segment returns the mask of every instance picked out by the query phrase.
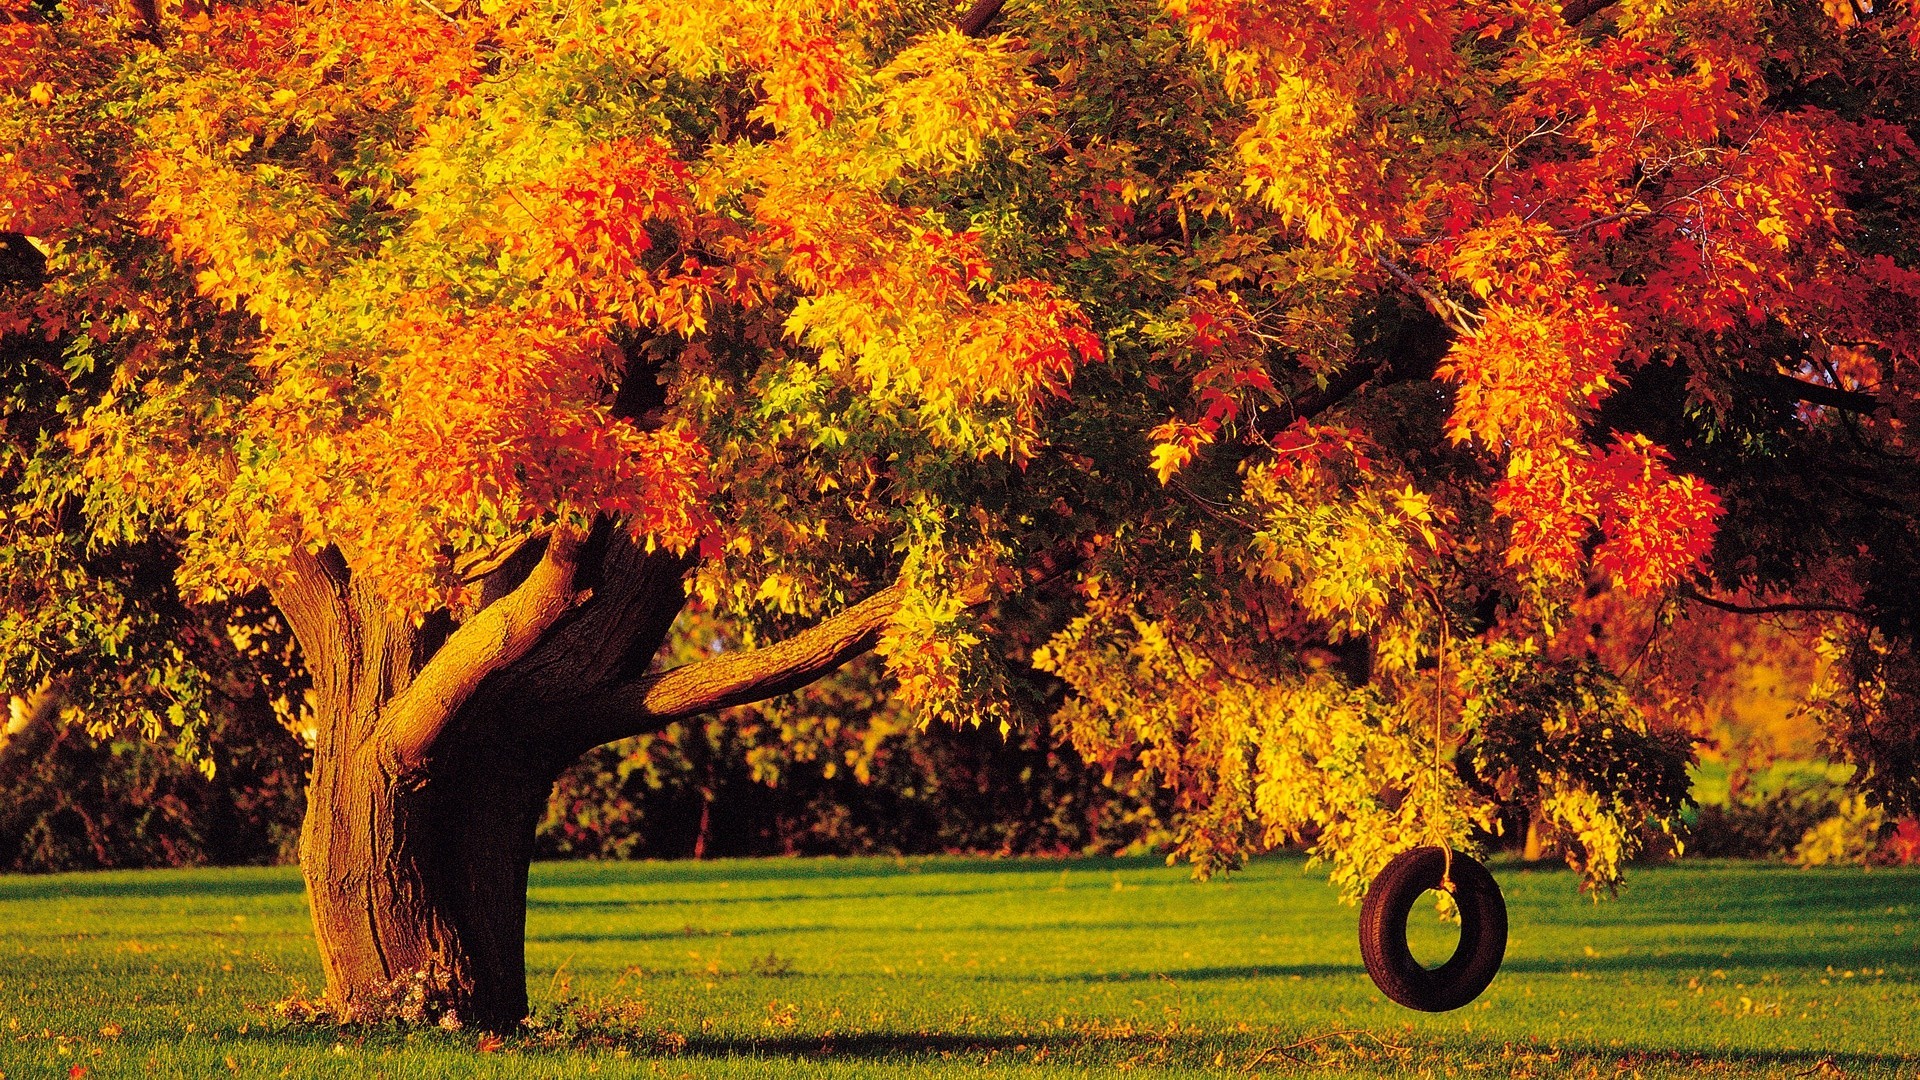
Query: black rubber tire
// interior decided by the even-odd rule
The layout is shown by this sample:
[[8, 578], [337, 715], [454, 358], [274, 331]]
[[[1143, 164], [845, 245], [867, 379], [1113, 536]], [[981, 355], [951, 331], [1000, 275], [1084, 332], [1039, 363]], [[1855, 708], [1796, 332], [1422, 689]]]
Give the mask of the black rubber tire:
[[1440, 847], [1429, 846], [1406, 851], [1392, 860], [1371, 885], [1363, 902], [1359, 926], [1361, 950], [1366, 969], [1377, 987], [1393, 1002], [1419, 1011], [1442, 1012], [1460, 1008], [1477, 998], [1493, 980], [1503, 961], [1507, 938], [1506, 908], [1500, 889], [1486, 868], [1470, 857], [1454, 852], [1450, 867], [1455, 899], [1460, 915], [1460, 939], [1454, 954], [1441, 968], [1427, 969], [1414, 958], [1408, 945], [1407, 922], [1411, 909], [1422, 893], [1440, 886], [1445, 868], [1445, 853]]

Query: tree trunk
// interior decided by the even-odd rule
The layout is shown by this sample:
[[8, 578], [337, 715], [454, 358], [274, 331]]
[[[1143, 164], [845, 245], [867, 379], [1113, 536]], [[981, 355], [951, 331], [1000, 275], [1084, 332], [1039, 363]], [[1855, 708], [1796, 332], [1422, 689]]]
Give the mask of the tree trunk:
[[536, 827], [554, 776], [545, 766], [476, 752], [420, 775], [403, 775], [391, 766], [351, 750], [316, 756], [301, 854], [331, 1005], [345, 1020], [374, 1021], [389, 1018], [500, 1030], [515, 1027], [528, 1013], [524, 963], [525, 895]]
[[314, 682], [318, 727], [301, 852], [330, 1007], [343, 1021], [402, 1020], [508, 1031], [528, 1013], [524, 955], [525, 895], [536, 826], [559, 771], [593, 746], [803, 686], [873, 646], [905, 592], [893, 585], [783, 641], [653, 673], [649, 667], [684, 601], [685, 557], [641, 547], [599, 526], [591, 537], [555, 534], [516, 553], [485, 579], [480, 608], [457, 623], [448, 611], [419, 620], [393, 610], [377, 592], [357, 580], [339, 550], [295, 551], [274, 587], [275, 602], [294, 629]]
[[1546, 858], [1549, 853], [1547, 835], [1540, 817], [1537, 811], [1530, 817], [1525, 836], [1522, 857], [1525, 861], [1536, 862]]

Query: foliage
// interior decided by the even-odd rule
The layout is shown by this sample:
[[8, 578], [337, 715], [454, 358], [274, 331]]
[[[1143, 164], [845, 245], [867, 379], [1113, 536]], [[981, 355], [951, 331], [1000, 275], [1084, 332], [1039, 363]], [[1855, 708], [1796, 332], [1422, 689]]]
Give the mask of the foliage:
[[[226, 661], [175, 649], [168, 609], [100, 560], [150, 551], [182, 600], [214, 612], [287, 587], [308, 556], [334, 561], [426, 640], [516, 618], [496, 586], [517, 555], [624, 539], [685, 558], [696, 611], [731, 621], [742, 647], [773, 641], [895, 580], [903, 591], [877, 647], [915, 719], [1013, 724], [1011, 667], [1028, 663], [1066, 683], [1058, 728], [1100, 771], [1167, 787], [1178, 849], [1206, 872], [1282, 842], [1309, 841], [1352, 893], [1394, 852], [1429, 839], [1466, 844], [1498, 808], [1450, 759], [1534, 801], [1567, 832], [1592, 884], [1611, 883], [1642, 818], [1671, 818], [1688, 747], [1638, 716], [1617, 671], [1541, 657], [1590, 588], [1652, 598], [1712, 585], [1843, 616], [1832, 737], [1882, 805], [1900, 812], [1916, 797], [1912, 432], [1916, 401], [1916, 10], [1856, 18], [1803, 3], [1625, 2], [1580, 17], [1533, 0], [1288, 5], [1242, 0], [1096, 0], [1010, 5], [992, 34], [961, 36], [946, 4], [487, 0], [458, 8], [351, 0], [156, 9], [151, 20], [72, 3], [52, 17], [14, 1], [0, 30], [0, 228], [45, 254], [45, 274], [10, 276], [0, 334], [57, 346], [9, 351], [5, 401], [8, 589], [0, 680], [22, 688], [67, 675], [77, 716], [127, 716], [192, 743], [193, 709]], [[109, 710], [147, 651], [155, 704]], [[989, 602], [1064, 582], [1071, 604], [1012, 611]], [[549, 629], [593, 591], [572, 581], [543, 612]], [[1788, 512], [1848, 475], [1814, 527]], [[524, 643], [486, 653], [471, 682], [524, 655]]]
[[1816, 687], [1826, 667], [1819, 650], [1825, 621], [1791, 614], [1760, 618], [1729, 613], [1683, 598], [1633, 598], [1606, 590], [1573, 603], [1565, 629], [1542, 649], [1552, 659], [1584, 659], [1617, 673], [1646, 714], [1661, 727], [1690, 732], [1703, 739], [1702, 756], [1757, 774], [1774, 762], [1803, 762], [1819, 756], [1823, 732], [1813, 707]]
[[285, 863], [292, 861], [303, 804], [301, 796], [306, 774], [304, 749], [256, 702], [253, 707], [232, 709], [208, 722], [203, 760], [213, 766], [218, 780], [209, 779], [197, 763], [136, 735], [96, 737], [79, 725], [62, 724], [50, 714], [20, 716], [0, 741], [0, 867], [12, 873], [132, 867]]
[[1708, 858], [1790, 859], [1808, 831], [1834, 816], [1838, 804], [1848, 796], [1841, 781], [1823, 773], [1799, 773], [1770, 782], [1731, 785], [1726, 798], [1704, 796], [1686, 834], [1687, 855]]
[[1864, 765], [1859, 782], [1879, 806], [1896, 815], [1920, 817], [1920, 798], [1913, 789], [1912, 779], [1920, 774], [1920, 687], [1917, 681], [1913, 639], [1888, 635], [1876, 627], [1858, 628], [1841, 623], [1834, 626], [1821, 644], [1832, 663], [1830, 676], [1815, 687], [1815, 708], [1825, 721], [1830, 743], [1839, 759]]
[[1661, 828], [1671, 832], [1689, 801], [1691, 738], [1682, 733], [1650, 731], [1645, 718], [1620, 685], [1595, 663], [1574, 661], [1544, 662], [1519, 649], [1516, 656], [1498, 657], [1466, 674], [1468, 705], [1462, 720], [1479, 734], [1473, 760], [1474, 773], [1503, 799], [1536, 808], [1537, 817], [1575, 864], [1606, 885], [1617, 884], [1615, 867], [1638, 852], [1641, 843], [1634, 809], [1643, 807]]
[[1754, 778], [1735, 766], [1725, 792], [1705, 792], [1685, 831], [1687, 855], [1699, 857], [1765, 859], [1796, 862], [1803, 866], [1838, 864], [1867, 865], [1904, 865], [1914, 862], [1913, 838], [1917, 835], [1914, 819], [1890, 821], [1883, 810], [1846, 786], [1852, 766], [1828, 766], [1816, 761], [1777, 765]]
[[1686, 854], [1703, 858], [1789, 859], [1809, 831], [1829, 817], [1833, 806], [1828, 799], [1798, 798], [1783, 794], [1749, 803], [1704, 804], [1686, 831]]
[[1865, 864], [1873, 858], [1879, 846], [1886, 821], [1884, 813], [1879, 807], [1869, 805], [1864, 794], [1852, 794], [1839, 800], [1835, 813], [1808, 830], [1793, 851], [1795, 861], [1804, 866], [1816, 866], [1832, 864]]

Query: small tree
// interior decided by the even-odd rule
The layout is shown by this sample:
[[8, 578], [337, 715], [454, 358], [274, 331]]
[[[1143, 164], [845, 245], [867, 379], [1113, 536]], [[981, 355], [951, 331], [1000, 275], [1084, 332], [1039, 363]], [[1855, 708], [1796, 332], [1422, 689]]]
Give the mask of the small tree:
[[[494, 1028], [524, 1016], [524, 892], [534, 828], [555, 775], [589, 747], [800, 687], [875, 648], [920, 718], [1006, 723], [1003, 664], [1028, 660], [1072, 691], [1057, 720], [1090, 760], [1145, 770], [1177, 796], [1181, 848], [1205, 869], [1302, 836], [1356, 889], [1391, 854], [1425, 840], [1465, 844], [1500, 796], [1531, 799], [1599, 884], [1683, 795], [1685, 744], [1648, 727], [1604, 669], [1541, 656], [1568, 599], [1590, 584], [1658, 595], [1694, 574], [1725, 505], [1682, 470], [1843, 436], [1904, 454], [1920, 281], [1910, 267], [1912, 42], [1898, 19], [1857, 26], [1790, 5], [1446, 3], [1087, 0], [950, 10], [921, 0], [325, 2], [34, 8], [10, 0], [0, 31], [0, 227], [9, 233], [7, 294], [7, 683], [63, 679], [71, 715], [191, 735], [204, 664], [168, 653], [128, 690], [123, 660], [152, 592], [98, 558], [134, 544], [165, 551], [183, 597], [204, 607], [268, 595], [305, 659], [315, 752], [302, 854], [330, 998], [343, 1016], [374, 1016], [407, 997]], [[742, 621], [750, 646], [659, 669], [655, 656], [688, 603]], [[1733, 584], [1834, 583], [1838, 544], [1795, 566], [1728, 563]], [[1830, 75], [1851, 89], [1818, 108]]]

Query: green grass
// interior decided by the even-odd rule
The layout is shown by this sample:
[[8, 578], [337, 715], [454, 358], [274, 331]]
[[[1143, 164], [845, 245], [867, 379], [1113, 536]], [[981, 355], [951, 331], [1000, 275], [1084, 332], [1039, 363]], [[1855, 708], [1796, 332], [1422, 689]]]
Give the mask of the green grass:
[[1514, 927], [1506, 968], [1483, 999], [1460, 1012], [1428, 1017], [1384, 1003], [1360, 969], [1353, 912], [1295, 860], [1264, 861], [1226, 882], [1198, 884], [1155, 862], [914, 859], [537, 866], [529, 902], [529, 961], [536, 1008], [551, 1020], [570, 997], [572, 1019], [482, 1054], [471, 1034], [301, 1027], [276, 1018], [266, 1004], [319, 988], [298, 874], [282, 869], [0, 877], [0, 1075], [22, 1077], [113, 1076], [896, 1076], [1105, 1074], [1126, 1068], [1177, 1075], [1581, 1076], [1920, 1076], [1920, 871], [1796, 870], [1731, 863], [1640, 868], [1619, 900], [1597, 905], [1578, 897], [1570, 874], [1498, 867]]

